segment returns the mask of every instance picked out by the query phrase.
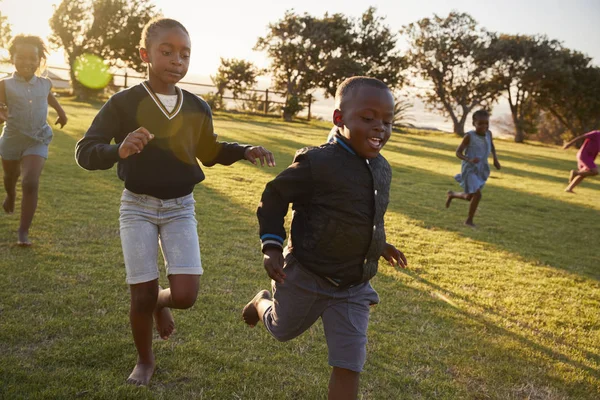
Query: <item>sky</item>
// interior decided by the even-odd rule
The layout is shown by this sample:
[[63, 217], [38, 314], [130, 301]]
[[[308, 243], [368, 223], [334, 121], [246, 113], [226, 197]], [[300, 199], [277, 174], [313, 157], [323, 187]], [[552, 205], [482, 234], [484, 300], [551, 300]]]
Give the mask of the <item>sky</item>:
[[[375, 0], [371, 2], [340, 0], [318, 0], [242, 1], [238, 0], [216, 1], [209, 4], [196, 0], [153, 0], [164, 16], [180, 20], [189, 31], [192, 42], [192, 55], [188, 78], [210, 83], [208, 76], [215, 73], [220, 63], [220, 57], [250, 60], [260, 67], [267, 67], [269, 62], [263, 53], [252, 51], [258, 37], [266, 35], [269, 22], [273, 23], [282, 18], [286, 10], [292, 9], [298, 13], [306, 12], [314, 16], [321, 16], [325, 13], [340, 13], [357, 18], [370, 6], [377, 7], [377, 15], [385, 17], [385, 22], [393, 31], [399, 31], [403, 26], [434, 14], [445, 16], [452, 10], [468, 13], [476, 19], [480, 25], [491, 31], [513, 34], [546, 34], [549, 38], [561, 40], [565, 46], [582, 52], [593, 58], [595, 64], [600, 66], [600, 0], [420, 0], [414, 1], [392, 0]], [[60, 2], [53, 0], [0, 0], [0, 9], [12, 26], [12, 33], [28, 33], [47, 37], [50, 33], [48, 21], [53, 11], [52, 5]], [[64, 62], [62, 54], [54, 52], [49, 59], [48, 66], [56, 66]], [[402, 51], [406, 44], [400, 39], [399, 47]]]

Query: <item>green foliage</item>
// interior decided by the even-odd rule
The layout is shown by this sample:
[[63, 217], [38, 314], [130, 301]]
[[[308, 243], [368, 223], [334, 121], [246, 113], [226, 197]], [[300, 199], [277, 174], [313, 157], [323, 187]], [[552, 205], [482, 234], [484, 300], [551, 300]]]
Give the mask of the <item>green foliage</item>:
[[64, 49], [67, 60], [71, 68], [71, 79], [74, 90], [80, 89], [72, 69], [74, 61], [82, 54], [88, 53], [100, 56], [112, 66], [132, 68], [140, 72], [145, 70], [138, 54], [139, 42], [143, 26], [152, 18], [158, 15], [151, 0], [64, 0], [59, 4], [54, 6], [54, 12], [50, 20], [50, 26], [52, 30], [50, 41], [55, 47]]
[[553, 55], [550, 67], [541, 85], [540, 89], [536, 94], [535, 99], [541, 108], [553, 114], [563, 125], [568, 131], [566, 139], [570, 139], [583, 133], [596, 129], [600, 126], [600, 83], [600, 68], [592, 64], [591, 58], [576, 51], [562, 48]]
[[539, 108], [534, 99], [549, 72], [553, 68], [552, 61], [554, 55], [561, 47], [559, 42], [551, 40], [544, 36], [510, 35], [501, 35], [491, 44], [491, 49], [496, 55], [498, 60], [494, 67], [494, 74], [507, 95], [515, 129], [515, 142], [523, 142], [527, 135], [535, 133], [539, 114]]
[[257, 79], [264, 71], [258, 68], [252, 63], [248, 61], [237, 59], [227, 59], [221, 58], [221, 63], [217, 70], [217, 74], [210, 77], [217, 89], [217, 94], [223, 97], [225, 90], [230, 90], [235, 100], [242, 94], [246, 94], [247, 90], [253, 88], [256, 83]]
[[8, 43], [10, 40], [12, 36], [11, 31], [11, 26], [8, 22], [7, 17], [0, 12], [0, 47], [5, 47]]
[[324, 89], [326, 95], [334, 95], [338, 84], [347, 77], [358, 75], [370, 75], [385, 81], [392, 89], [401, 87], [403, 80], [401, 73], [405, 66], [405, 61], [395, 49], [397, 37], [383, 22], [383, 18], [375, 16], [375, 8], [371, 7], [358, 19], [354, 20], [340, 13], [332, 14], [327, 13], [321, 18], [312, 16], [307, 13], [300, 15], [288, 10], [282, 19], [270, 25], [267, 35], [258, 39], [255, 49], [266, 52], [271, 61], [270, 71], [273, 76], [276, 90], [286, 92], [292, 99], [284, 111], [284, 118], [289, 119], [294, 115], [288, 112], [303, 110], [299, 98], [306, 97], [311, 90], [318, 88]]
[[414, 120], [410, 115], [410, 110], [413, 106], [412, 102], [405, 98], [399, 96], [395, 96], [393, 125], [396, 127], [415, 127], [410, 121]]
[[212, 92], [204, 94], [201, 97], [205, 100], [212, 110], [221, 110], [225, 108], [222, 96], [217, 93], [213, 93]]
[[430, 82], [432, 87], [421, 98], [433, 109], [452, 119], [454, 127], [454, 132], [462, 136], [466, 120], [470, 112], [476, 107], [488, 108], [499, 97], [501, 88], [492, 74], [492, 67], [497, 59], [489, 47], [494, 39], [493, 35], [478, 26], [477, 22], [469, 15], [465, 13], [451, 12], [445, 19], [436, 15], [432, 18], [425, 18], [404, 27], [403, 32], [407, 35], [410, 47], [408, 54], [409, 64], [415, 66], [418, 75]]

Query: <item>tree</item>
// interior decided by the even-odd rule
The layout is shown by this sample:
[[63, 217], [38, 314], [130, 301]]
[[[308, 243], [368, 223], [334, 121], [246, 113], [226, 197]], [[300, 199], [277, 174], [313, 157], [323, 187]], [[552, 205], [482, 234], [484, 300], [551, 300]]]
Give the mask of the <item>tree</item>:
[[345, 45], [328, 60], [320, 74], [319, 87], [325, 90], [325, 96], [334, 96], [337, 88], [344, 79], [353, 76], [360, 75], [373, 77], [382, 80], [393, 90], [401, 88], [404, 82], [403, 72], [407, 66], [406, 59], [400, 55], [400, 51], [396, 48], [398, 38], [384, 22], [384, 18], [376, 16], [376, 8], [370, 6], [360, 18], [351, 21], [352, 25], [347, 37], [340, 43]]
[[8, 22], [6, 16], [2, 14], [1, 10], [0, 13], [0, 47], [6, 47], [11, 38], [11, 26]]
[[539, 91], [535, 95], [535, 99], [542, 109], [551, 113], [567, 130], [565, 140], [597, 128], [600, 124], [600, 81], [600, 68], [591, 64], [591, 58], [579, 52], [564, 48], [554, 54], [545, 77]]
[[500, 35], [498, 39], [494, 42], [492, 51], [497, 54], [498, 60], [494, 68], [494, 73], [507, 96], [515, 129], [515, 142], [519, 143], [523, 142], [527, 134], [536, 132], [539, 115], [539, 106], [535, 103], [534, 98], [552, 67], [552, 57], [562, 47], [558, 41], [550, 40], [544, 36], [506, 35]]
[[271, 65], [269, 69], [273, 77], [274, 85], [277, 90], [286, 92], [286, 105], [283, 109], [283, 116], [286, 121], [290, 121], [293, 116], [304, 107], [300, 104], [306, 97], [308, 91], [317, 87], [319, 83], [319, 74], [328, 58], [332, 58], [349, 44], [345, 42], [349, 39], [347, 33], [351, 27], [350, 21], [343, 14], [325, 15], [323, 19], [316, 18], [307, 14], [299, 15], [291, 11], [286, 11], [284, 18], [273, 24], [269, 24], [267, 35], [258, 39], [255, 50], [265, 51], [271, 60]]
[[465, 122], [470, 112], [476, 107], [480, 106], [488, 108], [500, 95], [500, 86], [492, 74], [491, 68], [495, 61], [494, 55], [490, 48], [495, 38], [492, 34], [479, 27], [472, 17], [464, 13], [451, 12], [445, 19], [436, 15], [432, 18], [425, 18], [404, 27], [403, 31], [408, 37], [410, 48], [408, 55], [409, 63], [417, 67], [417, 75], [433, 83], [433, 88], [421, 96], [429, 106], [452, 119], [455, 134], [463, 135]]
[[215, 76], [211, 76], [211, 79], [217, 88], [217, 94], [222, 98], [225, 90], [230, 90], [235, 100], [241, 95], [245, 93], [255, 85], [258, 77], [264, 72], [258, 68], [254, 64], [248, 61], [237, 59], [227, 59], [221, 58], [221, 63]]
[[145, 24], [158, 14], [150, 0], [63, 0], [58, 6], [54, 5], [54, 12], [49, 22], [52, 30], [50, 41], [57, 48], [62, 47], [66, 54], [67, 61], [71, 67], [70, 74], [72, 87], [75, 92], [79, 92], [83, 89], [76, 81], [73, 68], [74, 61], [85, 52], [101, 56], [109, 65], [114, 66], [131, 68], [141, 72], [145, 70], [138, 54], [138, 48], [141, 32]]
[[288, 10], [282, 20], [269, 25], [268, 34], [258, 39], [255, 50], [265, 51], [271, 60], [270, 71], [274, 79], [276, 90], [286, 92], [286, 105], [284, 109], [284, 119], [290, 120], [293, 115], [302, 109], [310, 91], [322, 87], [327, 95], [334, 95], [338, 84], [347, 77], [358, 75], [370, 75], [385, 81], [393, 89], [400, 88], [403, 82], [401, 73], [405, 65], [405, 61], [395, 49], [397, 38], [387, 26], [383, 25], [383, 19], [375, 16], [375, 8], [370, 7], [359, 19], [351, 19], [342, 14], [325, 14], [321, 19], [307, 14], [300, 15]]

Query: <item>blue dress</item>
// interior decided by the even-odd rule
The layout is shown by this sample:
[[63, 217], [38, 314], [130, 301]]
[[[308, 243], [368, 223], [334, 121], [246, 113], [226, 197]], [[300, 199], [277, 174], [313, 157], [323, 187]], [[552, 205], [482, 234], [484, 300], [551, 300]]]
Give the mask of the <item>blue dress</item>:
[[462, 160], [461, 173], [456, 175], [455, 179], [464, 189], [466, 193], [474, 193], [483, 188], [490, 174], [490, 167], [488, 161], [488, 157], [491, 151], [491, 132], [487, 131], [484, 136], [480, 136], [474, 131], [470, 131], [465, 134], [471, 138], [465, 154], [468, 159], [472, 159], [477, 157], [481, 160], [475, 164]]

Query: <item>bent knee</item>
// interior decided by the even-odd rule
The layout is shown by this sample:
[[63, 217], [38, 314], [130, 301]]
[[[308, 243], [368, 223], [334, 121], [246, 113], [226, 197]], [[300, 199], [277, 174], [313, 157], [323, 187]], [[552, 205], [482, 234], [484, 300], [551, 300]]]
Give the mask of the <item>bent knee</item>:
[[191, 307], [195, 304], [197, 297], [197, 292], [186, 292], [182, 293], [176, 292], [171, 291], [171, 298], [174, 308], [181, 309], [186, 309]]

